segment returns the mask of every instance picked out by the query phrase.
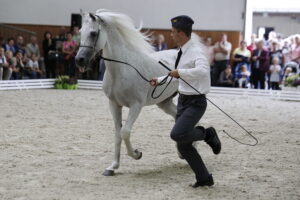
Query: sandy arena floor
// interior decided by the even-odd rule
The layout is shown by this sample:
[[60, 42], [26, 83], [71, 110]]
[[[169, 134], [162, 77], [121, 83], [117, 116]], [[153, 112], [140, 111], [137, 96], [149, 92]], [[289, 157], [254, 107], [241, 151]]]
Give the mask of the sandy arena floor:
[[[215, 180], [215, 185], [210, 188], [192, 189], [187, 185], [194, 182], [194, 175], [185, 162], [177, 157], [175, 146], [169, 135], [173, 122], [172, 118], [164, 113], [155, 106], [145, 107], [135, 125], [131, 136], [133, 146], [143, 152], [143, 159], [136, 161], [126, 155], [124, 144], [122, 145], [121, 166], [115, 177], [105, 177], [101, 175], [104, 169], [112, 163], [114, 145], [113, 122], [108, 107], [108, 101], [102, 91], [82, 90], [73, 91], [55, 90], [31, 90], [27, 91], [0, 91], [0, 200], [73, 200], [77, 199], [88, 200], [92, 199], [101, 200], [131, 199], [136, 200], [148, 199], [159, 200], [176, 200], [203, 199], [230, 200], [257, 199], [272, 200], [277, 199], [300, 200], [300, 103], [273, 100], [261, 97], [210, 96], [210, 98], [247, 128], [259, 139], [260, 143], [255, 147], [244, 146], [237, 143], [221, 132], [224, 128], [233, 135], [246, 142], [253, 142], [240, 129], [210, 104], [202, 121], [203, 126], [215, 126], [218, 131], [223, 147], [221, 154], [216, 157], [205, 143], [199, 143], [198, 149]], [[123, 114], [126, 116], [127, 108]]]

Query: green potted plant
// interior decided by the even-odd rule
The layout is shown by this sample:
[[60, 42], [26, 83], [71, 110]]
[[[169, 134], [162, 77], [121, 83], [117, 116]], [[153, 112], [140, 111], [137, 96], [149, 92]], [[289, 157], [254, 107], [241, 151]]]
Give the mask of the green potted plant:
[[73, 78], [71, 78], [68, 76], [58, 76], [55, 82], [55, 88], [58, 89], [67, 89], [72, 90], [77, 89], [77, 79]]

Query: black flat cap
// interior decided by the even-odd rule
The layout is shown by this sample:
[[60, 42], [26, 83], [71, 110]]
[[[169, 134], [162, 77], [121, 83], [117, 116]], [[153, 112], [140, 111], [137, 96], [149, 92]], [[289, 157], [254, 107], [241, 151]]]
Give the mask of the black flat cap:
[[171, 19], [172, 26], [173, 28], [182, 29], [192, 29], [192, 24], [193, 26], [194, 22], [189, 16], [184, 15], [180, 15], [180, 16], [175, 17]]

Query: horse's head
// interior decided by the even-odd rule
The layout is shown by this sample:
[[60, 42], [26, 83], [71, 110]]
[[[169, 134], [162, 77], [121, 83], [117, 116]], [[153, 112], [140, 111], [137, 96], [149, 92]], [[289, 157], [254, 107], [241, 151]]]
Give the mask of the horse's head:
[[82, 27], [80, 31], [81, 35], [81, 39], [79, 49], [75, 58], [76, 64], [79, 68], [81, 72], [85, 71], [86, 68], [93, 57], [98, 53], [103, 50], [103, 49], [106, 44], [107, 40], [107, 33], [104, 28], [105, 24], [103, 20], [98, 16], [91, 13], [89, 13], [85, 14], [81, 13], [82, 17]]

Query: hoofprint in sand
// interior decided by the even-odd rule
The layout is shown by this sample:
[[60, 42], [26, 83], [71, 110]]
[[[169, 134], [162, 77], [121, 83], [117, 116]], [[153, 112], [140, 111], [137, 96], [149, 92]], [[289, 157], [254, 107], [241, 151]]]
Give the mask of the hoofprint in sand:
[[[0, 91], [0, 199], [48, 200], [61, 199], [178, 199], [240, 199], [300, 199], [300, 103], [274, 100], [262, 97], [249, 97], [209, 95], [208, 97], [220, 106], [254, 134], [259, 140], [259, 144], [255, 147], [243, 146], [230, 139], [222, 133], [223, 129], [243, 141], [252, 142], [243, 132], [220, 112], [210, 104], [201, 122], [205, 127], [213, 125], [218, 131], [223, 147], [221, 154], [216, 157], [205, 143], [200, 142], [197, 147], [209, 170], [214, 175], [215, 185], [210, 188], [191, 188], [187, 185], [194, 182], [194, 175], [184, 160], [180, 160], [177, 156], [174, 142], [169, 138], [169, 132], [173, 125], [173, 119], [155, 106], [145, 107], [134, 126], [132, 134], [132, 144], [143, 152], [143, 159], [136, 161], [125, 155], [125, 148], [122, 144], [121, 166], [114, 177], [105, 177], [100, 174], [112, 162], [114, 145], [113, 123], [108, 106], [108, 101], [102, 91], [84, 90], [71, 91], [55, 90], [50, 90]], [[128, 110], [124, 109], [123, 116], [127, 115]]]

